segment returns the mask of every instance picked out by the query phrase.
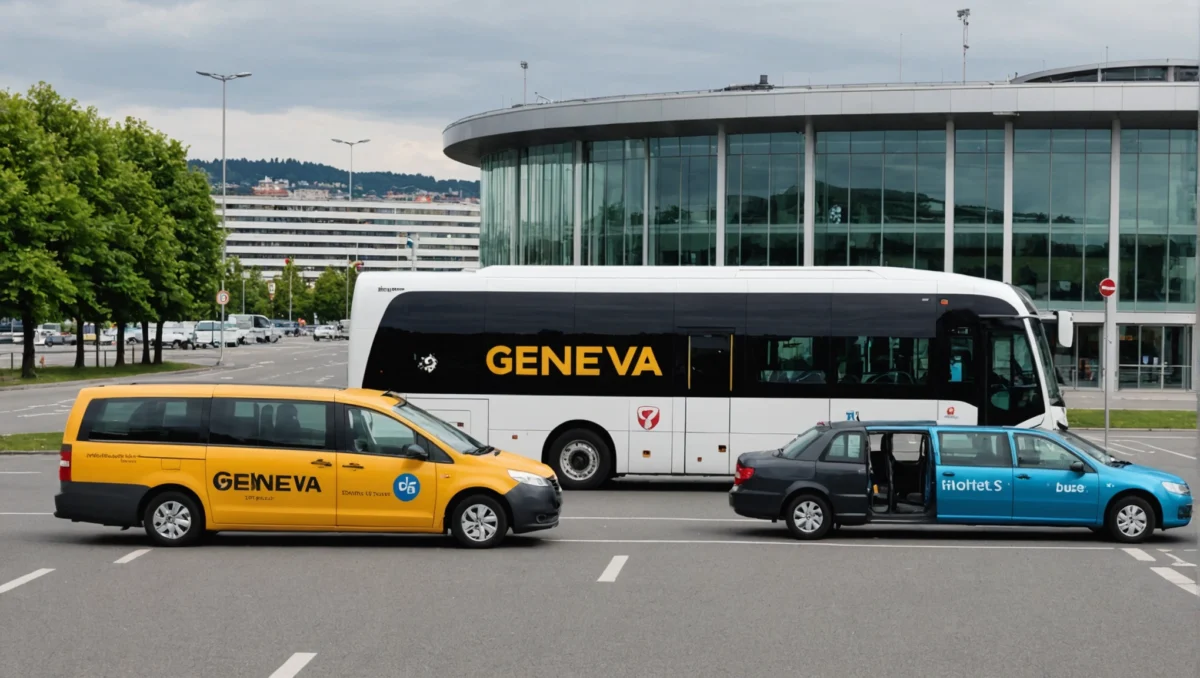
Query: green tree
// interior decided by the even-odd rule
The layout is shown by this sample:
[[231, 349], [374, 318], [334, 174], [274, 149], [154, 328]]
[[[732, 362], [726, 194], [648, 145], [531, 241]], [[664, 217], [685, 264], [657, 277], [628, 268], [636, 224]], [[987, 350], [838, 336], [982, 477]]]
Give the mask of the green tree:
[[316, 280], [313, 287], [311, 300], [310, 313], [317, 318], [313, 322], [326, 323], [336, 322], [343, 317], [345, 298], [345, 274], [332, 267], [327, 267]]
[[96, 289], [110, 267], [111, 249], [111, 219], [107, 212], [96, 210], [96, 205], [110, 202], [109, 189], [118, 161], [114, 140], [95, 109], [81, 109], [75, 101], [63, 98], [50, 86], [43, 82], [29, 89], [28, 100], [43, 131], [59, 140], [62, 145], [57, 147], [63, 178], [75, 188], [87, 207], [86, 216], [64, 235], [61, 262], [77, 291], [70, 309], [77, 337], [75, 367], [84, 367], [84, 336], [86, 322], [95, 323], [98, 350], [99, 329], [108, 312], [99, 299]]
[[66, 151], [63, 139], [45, 132], [38, 123], [37, 113], [26, 99], [0, 90], [0, 315], [19, 315], [24, 325], [22, 377], [34, 377], [34, 330], [38, 321], [57, 313], [58, 309], [74, 301], [77, 290], [62, 262], [66, 243], [88, 217], [87, 203], [80, 198], [78, 190], [65, 179], [61, 160]]
[[[276, 289], [275, 297], [272, 301], [270, 317], [284, 319], [290, 318], [295, 320], [311, 313], [308, 287], [298, 268], [292, 260], [288, 257], [280, 276], [275, 277]], [[290, 316], [289, 313], [289, 297], [290, 299]]]

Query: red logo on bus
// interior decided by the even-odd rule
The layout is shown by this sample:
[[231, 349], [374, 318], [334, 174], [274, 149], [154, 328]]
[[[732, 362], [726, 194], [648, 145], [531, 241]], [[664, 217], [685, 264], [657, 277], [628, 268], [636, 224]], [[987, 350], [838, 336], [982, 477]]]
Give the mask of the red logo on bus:
[[955, 414], [955, 408], [952, 406], [948, 407], [947, 406], [946, 415], [949, 416], [954, 416]]
[[639, 425], [645, 430], [649, 431], [654, 429], [660, 421], [660, 412], [659, 408], [651, 406], [645, 406], [637, 408], [637, 417]]

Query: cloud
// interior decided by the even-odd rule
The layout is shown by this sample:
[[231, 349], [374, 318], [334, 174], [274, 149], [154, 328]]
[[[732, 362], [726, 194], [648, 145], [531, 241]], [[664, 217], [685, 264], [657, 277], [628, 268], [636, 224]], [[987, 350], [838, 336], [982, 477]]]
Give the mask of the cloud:
[[[373, 140], [385, 134], [420, 135], [394, 139], [399, 149], [385, 158], [440, 156], [440, 128], [459, 118], [522, 100], [521, 60], [528, 60], [528, 99], [536, 92], [554, 99], [718, 87], [768, 74], [774, 83], [873, 83], [896, 80], [899, 72], [903, 32], [903, 77], [910, 82], [960, 79], [962, 31], [954, 10], [971, 5], [968, 79], [1002, 79], [1011, 73], [1102, 61], [1107, 44], [1111, 60], [1196, 56], [1197, 9], [1193, 0], [905, 0], [607, 0], [600, 2], [465, 0], [181, 0], [0, 0], [0, 87], [23, 89], [40, 79], [50, 82], [66, 95], [97, 104], [106, 115], [135, 108], [152, 111], [162, 120], [178, 121], [175, 133], [204, 155], [215, 155], [208, 140], [208, 118], [196, 111], [214, 106], [216, 84], [193, 75], [195, 70], [253, 71], [253, 78], [230, 85], [230, 107], [246, 125], [280, 125], [297, 136], [276, 135], [276, 127], [252, 128], [245, 147], [280, 156], [330, 153], [323, 139], [359, 126], [371, 126]], [[457, 166], [431, 159], [430, 173]], [[305, 127], [319, 119], [331, 129]]]

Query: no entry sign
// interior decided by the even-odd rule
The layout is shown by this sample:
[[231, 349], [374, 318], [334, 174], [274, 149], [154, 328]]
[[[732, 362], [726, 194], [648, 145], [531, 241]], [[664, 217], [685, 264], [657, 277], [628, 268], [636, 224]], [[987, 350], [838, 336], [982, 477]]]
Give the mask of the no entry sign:
[[1106, 278], [1099, 282], [1099, 292], [1104, 297], [1109, 297], [1116, 293], [1116, 282], [1110, 278]]

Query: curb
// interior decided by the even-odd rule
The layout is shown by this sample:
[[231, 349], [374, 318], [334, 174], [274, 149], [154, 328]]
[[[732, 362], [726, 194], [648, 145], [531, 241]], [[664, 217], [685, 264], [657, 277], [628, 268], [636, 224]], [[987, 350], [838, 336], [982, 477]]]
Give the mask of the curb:
[[132, 378], [151, 377], [166, 375], [187, 374], [194, 374], [212, 371], [219, 371], [222, 367], [201, 365], [194, 368], [164, 372], [148, 373], [141, 375], [131, 375], [123, 377], [109, 377], [72, 380], [42, 384], [30, 384], [0, 387], [0, 393], [18, 391], [45, 389], [79, 384], [86, 386], [104, 385], [120, 383], [124, 380]]
[[[1188, 433], [1197, 433], [1198, 429], [1194, 428], [1187, 428], [1183, 429], [1175, 428], [1119, 428], [1110, 426], [1109, 431], [1112, 432], [1165, 432]], [[1074, 431], [1104, 431], [1104, 428], [1078, 428], [1072, 427], [1067, 430]]]

